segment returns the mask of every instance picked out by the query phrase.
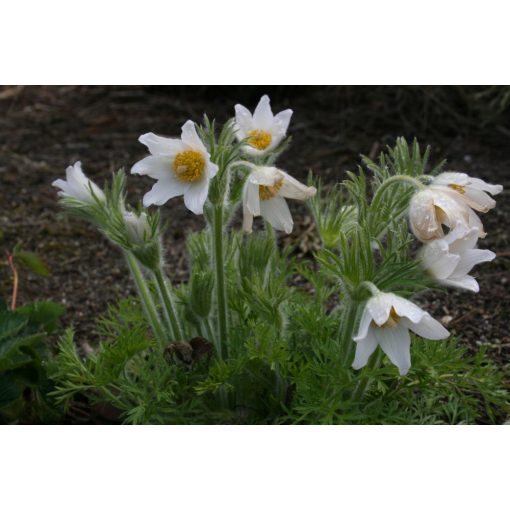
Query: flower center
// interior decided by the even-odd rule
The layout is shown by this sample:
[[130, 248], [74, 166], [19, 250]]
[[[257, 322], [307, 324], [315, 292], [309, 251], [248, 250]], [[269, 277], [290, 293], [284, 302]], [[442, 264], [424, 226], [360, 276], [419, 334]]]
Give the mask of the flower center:
[[454, 190], [461, 194], [463, 194], [465, 193], [465, 189], [464, 186], [456, 184], [448, 184], [448, 188], [449, 187]]
[[284, 178], [280, 178], [279, 180], [275, 181], [275, 183], [271, 186], [259, 185], [259, 196], [261, 200], [268, 200], [275, 197], [283, 185]]
[[434, 206], [434, 208], [436, 216], [438, 223], [442, 224], [446, 223], [446, 222], [448, 218], [444, 211], [440, 207], [436, 206]]
[[397, 326], [400, 321], [401, 318], [397, 313], [393, 306], [392, 305], [389, 316], [386, 322], [379, 327], [384, 328], [392, 328]]
[[263, 150], [267, 148], [270, 144], [272, 140], [272, 134], [266, 131], [257, 129], [251, 131], [248, 133], [249, 137], [248, 142], [249, 144], [259, 150]]
[[185, 150], [185, 151], [178, 153], [175, 157], [173, 164], [173, 171], [178, 180], [185, 182], [194, 182], [201, 179], [205, 166], [205, 159], [200, 152], [193, 150]]

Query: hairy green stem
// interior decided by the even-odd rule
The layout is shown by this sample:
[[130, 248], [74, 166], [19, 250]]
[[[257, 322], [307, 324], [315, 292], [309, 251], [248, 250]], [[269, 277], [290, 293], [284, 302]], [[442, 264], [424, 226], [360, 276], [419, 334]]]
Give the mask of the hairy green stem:
[[167, 323], [167, 326], [171, 332], [174, 340], [178, 341], [183, 339], [182, 331], [179, 322], [174, 302], [165, 277], [160, 267], [153, 273], [155, 282], [163, 304], [164, 316]]
[[341, 352], [344, 356], [344, 360], [347, 366], [351, 365], [354, 352], [355, 344], [352, 338], [354, 334], [354, 329], [355, 329], [360, 308], [360, 303], [357, 301], [349, 299], [345, 305], [342, 315], [339, 333], [339, 337], [341, 348]]
[[372, 206], [376, 211], [384, 193], [388, 187], [396, 183], [402, 183], [413, 186], [419, 191], [426, 189], [426, 186], [417, 179], [413, 177], [405, 175], [395, 175], [382, 182], [382, 183], [375, 193], [372, 202]]
[[145, 280], [141, 272], [137, 261], [132, 253], [125, 251], [124, 254], [134, 280], [144, 311], [153, 331], [154, 335], [161, 345], [165, 345], [165, 335], [161, 325], [157, 310]]
[[223, 360], [223, 352], [222, 345], [228, 346], [228, 336], [227, 315], [228, 317], [226, 290], [225, 285], [224, 262], [223, 233], [223, 204], [218, 204], [214, 206], [213, 230], [213, 248], [216, 277], [216, 290], [218, 318], [218, 332], [216, 340], [216, 346], [218, 357]]

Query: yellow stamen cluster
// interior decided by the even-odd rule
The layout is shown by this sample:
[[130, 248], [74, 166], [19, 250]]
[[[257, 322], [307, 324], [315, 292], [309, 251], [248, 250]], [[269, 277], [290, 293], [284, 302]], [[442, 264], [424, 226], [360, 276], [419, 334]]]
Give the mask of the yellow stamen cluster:
[[260, 200], [268, 200], [276, 196], [283, 185], [283, 177], [275, 182], [272, 186], [259, 185], [259, 194]]
[[172, 168], [175, 175], [181, 182], [194, 182], [202, 178], [205, 166], [205, 158], [199, 151], [191, 150], [185, 150], [185, 151], [178, 153], [175, 157]]
[[397, 326], [400, 321], [401, 318], [397, 313], [394, 307], [392, 305], [389, 316], [386, 322], [379, 327], [384, 328], [392, 328]]
[[465, 189], [464, 186], [456, 184], [448, 184], [448, 188], [449, 187], [454, 190], [461, 194], [463, 194], [465, 193]]
[[249, 137], [248, 143], [253, 147], [259, 150], [263, 150], [267, 148], [270, 144], [272, 140], [272, 136], [269, 132], [262, 130], [253, 130], [248, 133]]
[[448, 219], [446, 214], [443, 209], [437, 206], [434, 206], [434, 209], [438, 223], [442, 224], [446, 222], [447, 220]]

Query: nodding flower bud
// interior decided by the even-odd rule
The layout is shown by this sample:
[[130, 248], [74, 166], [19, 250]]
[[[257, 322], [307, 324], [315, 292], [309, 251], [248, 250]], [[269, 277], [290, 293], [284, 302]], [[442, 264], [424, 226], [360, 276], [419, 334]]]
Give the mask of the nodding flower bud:
[[81, 162], [79, 161], [73, 165], [66, 168], [66, 180], [60, 179], [55, 180], [52, 184], [55, 187], [60, 188], [59, 195], [64, 198], [73, 198], [87, 204], [95, 204], [97, 199], [103, 202], [105, 201], [105, 196], [102, 190], [92, 181], [85, 176], [82, 169]]
[[128, 238], [132, 243], [137, 245], [142, 244], [150, 239], [152, 232], [147, 218], [147, 214], [143, 212], [138, 215], [133, 212], [124, 212], [123, 215]]

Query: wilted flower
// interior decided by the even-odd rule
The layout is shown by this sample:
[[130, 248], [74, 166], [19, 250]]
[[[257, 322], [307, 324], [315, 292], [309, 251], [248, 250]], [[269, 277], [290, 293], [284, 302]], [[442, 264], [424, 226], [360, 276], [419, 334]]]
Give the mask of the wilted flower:
[[380, 292], [368, 300], [363, 312], [357, 336], [352, 339], [356, 342], [355, 360], [351, 366], [355, 369], [359, 369], [366, 365], [370, 356], [379, 345], [389, 358], [398, 367], [400, 375], [405, 375], [411, 366], [410, 355], [410, 337], [409, 330], [426, 339], [435, 340], [443, 339], [449, 336], [449, 332], [426, 312], [408, 300], [391, 293]]
[[66, 172], [66, 180], [60, 179], [55, 180], [51, 185], [61, 189], [57, 194], [62, 197], [73, 198], [89, 204], [95, 203], [94, 196], [101, 201], [105, 201], [105, 196], [102, 190], [92, 181], [86, 177], [82, 170], [82, 165], [80, 160], [73, 165], [67, 167]]
[[252, 232], [253, 217], [262, 215], [275, 229], [285, 231], [288, 235], [293, 229], [293, 220], [285, 198], [290, 198], [300, 200], [305, 200], [316, 194], [316, 188], [304, 185], [283, 171], [273, 167], [257, 167], [248, 176], [243, 195], [243, 229], [248, 232]]
[[141, 212], [139, 215], [134, 212], [124, 212], [123, 216], [125, 223], [128, 236], [131, 242], [135, 244], [142, 244], [151, 236], [151, 229], [145, 212]]
[[254, 155], [261, 155], [277, 146], [281, 141], [285, 137], [292, 114], [292, 110], [288, 109], [281, 112], [274, 116], [270, 106], [270, 98], [265, 94], [260, 100], [252, 116], [251, 112], [246, 108], [238, 103], [235, 107], [236, 135], [239, 140], [248, 138], [248, 145], [243, 148], [248, 153]]
[[499, 185], [490, 185], [479, 179], [473, 178], [461, 173], [447, 172], [438, 175], [426, 189], [415, 194], [411, 199], [409, 214], [411, 228], [416, 237], [422, 241], [428, 241], [444, 237], [442, 225], [452, 229], [460, 222], [468, 229], [475, 226], [478, 230], [478, 236], [482, 238], [486, 236], [482, 223], [473, 210], [486, 212], [495, 206], [495, 202], [485, 191], [494, 194], [500, 193], [503, 188]]
[[496, 257], [495, 253], [489, 250], [475, 249], [479, 235], [477, 227], [467, 229], [460, 221], [456, 227], [443, 238], [426, 243], [421, 252], [421, 258], [425, 269], [438, 281], [444, 285], [470, 290], [475, 292], [479, 292], [479, 286], [475, 278], [467, 274], [478, 263], [490, 261]]
[[196, 214], [202, 214], [204, 204], [207, 199], [210, 179], [215, 176], [218, 170], [218, 166], [211, 162], [209, 154], [197, 133], [193, 121], [187, 121], [182, 127], [181, 139], [174, 139], [162, 137], [149, 132], [139, 137], [139, 141], [148, 147], [151, 154], [134, 165], [131, 170], [132, 174], [147, 175], [158, 180], [149, 192], [144, 195], [143, 202], [144, 206], [161, 205], [174, 197], [184, 195], [184, 202], [186, 207]]

